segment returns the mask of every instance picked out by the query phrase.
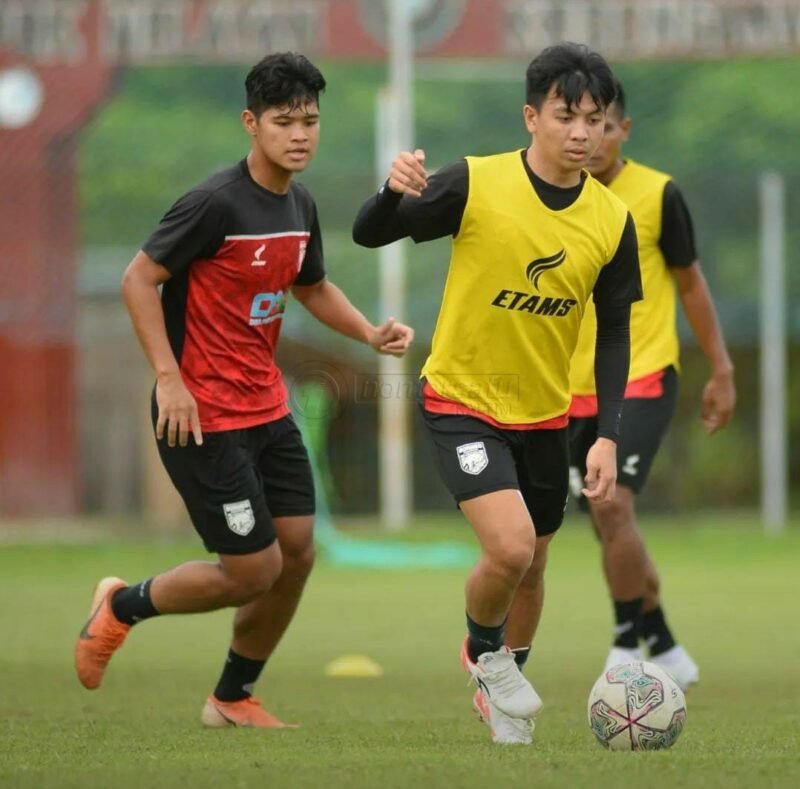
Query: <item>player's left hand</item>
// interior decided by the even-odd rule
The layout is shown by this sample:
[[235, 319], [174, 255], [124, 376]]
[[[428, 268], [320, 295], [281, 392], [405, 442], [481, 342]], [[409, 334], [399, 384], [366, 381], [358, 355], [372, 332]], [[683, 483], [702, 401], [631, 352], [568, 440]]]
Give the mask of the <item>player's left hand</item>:
[[603, 437], [597, 439], [587, 454], [586, 462], [587, 472], [585, 476], [586, 487], [582, 490], [582, 494], [589, 500], [596, 503], [605, 503], [611, 501], [615, 494], [617, 473], [616, 462], [616, 442]]
[[378, 353], [400, 357], [406, 353], [414, 338], [414, 331], [411, 327], [396, 321], [392, 316], [382, 324], [373, 328], [367, 341]]
[[726, 426], [732, 418], [736, 402], [736, 390], [732, 371], [715, 374], [705, 385], [702, 398], [702, 418], [705, 431], [709, 435]]

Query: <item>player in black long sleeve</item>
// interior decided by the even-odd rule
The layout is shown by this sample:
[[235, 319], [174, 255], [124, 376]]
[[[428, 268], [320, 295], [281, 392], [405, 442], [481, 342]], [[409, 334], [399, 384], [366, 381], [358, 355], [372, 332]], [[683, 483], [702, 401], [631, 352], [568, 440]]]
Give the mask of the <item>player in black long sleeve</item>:
[[[469, 174], [466, 160], [460, 160], [437, 171], [429, 177], [424, 192], [416, 199], [404, 199], [402, 194], [384, 186], [361, 207], [353, 226], [353, 240], [364, 247], [378, 247], [408, 237], [420, 242], [458, 234], [468, 197]], [[603, 319], [598, 321], [595, 369], [602, 407], [598, 436], [616, 440], [618, 436], [621, 408], [629, 361], [629, 303], [618, 305], [606, 302]], [[526, 161], [524, 151], [520, 156], [532, 186], [540, 200], [552, 211], [564, 210], [573, 204], [582, 191], [583, 181], [575, 188], [562, 188], [549, 184], [535, 175]], [[629, 214], [612, 264], [628, 269], [637, 259], [637, 240], [632, 218]], [[607, 275], [616, 266], [610, 265], [596, 283], [595, 299], [599, 293], [602, 304], [605, 289], [610, 291], [613, 299], [614, 282], [609, 289], [606, 284]]]
[[[703, 393], [703, 418], [707, 432], [712, 433], [728, 424], [736, 401], [732, 367], [716, 317], [714, 305], [698, 262], [691, 217], [680, 191], [669, 175], [623, 157], [621, 151], [632, 122], [626, 114], [624, 90], [618, 85], [617, 97], [607, 113], [604, 138], [587, 169], [632, 208], [639, 228], [638, 240], [645, 299], [633, 306], [631, 317], [631, 358], [629, 379], [621, 407], [623, 418], [617, 444], [619, 479], [612, 502], [581, 502], [589, 511], [601, 543], [604, 567], [617, 623], [606, 666], [643, 659], [642, 642], [649, 658], [667, 670], [684, 689], [699, 679], [699, 668], [671, 633], [661, 605], [659, 577], [636, 522], [635, 497], [643, 488], [674, 411], [677, 394], [679, 346], [676, 328], [675, 284], [698, 343], [708, 358], [711, 375]], [[603, 400], [604, 373], [592, 366], [594, 321], [590, 310], [583, 322], [571, 369], [571, 387], [575, 396], [570, 411], [571, 462], [580, 474], [589, 447], [601, 431], [604, 419], [603, 406], [598, 414], [598, 402]], [[597, 309], [598, 339], [603, 316]]]
[[595, 501], [607, 501], [614, 493], [619, 412], [628, 372], [630, 304], [641, 298], [636, 233], [628, 208], [582, 169], [600, 142], [607, 105], [614, 99], [612, 72], [600, 56], [576, 45], [560, 45], [544, 51], [528, 68], [525, 121], [532, 138], [529, 148], [488, 157], [468, 157], [427, 176], [423, 150], [399, 154], [380, 193], [366, 200], [353, 226], [353, 239], [366, 246], [379, 246], [407, 236], [418, 242], [448, 236], [453, 238], [450, 268], [431, 349], [422, 371], [421, 407], [445, 483], [475, 532], [483, 552], [466, 586], [467, 635], [462, 652], [462, 664], [479, 685], [472, 700], [497, 742], [531, 743], [530, 723], [542, 701], [521, 673], [540, 615], [548, 545], [562, 522], [568, 487], [567, 411], [570, 403], [569, 362], [588, 301], [596, 303], [600, 319], [596, 347], [602, 429], [589, 454], [584, 494]]

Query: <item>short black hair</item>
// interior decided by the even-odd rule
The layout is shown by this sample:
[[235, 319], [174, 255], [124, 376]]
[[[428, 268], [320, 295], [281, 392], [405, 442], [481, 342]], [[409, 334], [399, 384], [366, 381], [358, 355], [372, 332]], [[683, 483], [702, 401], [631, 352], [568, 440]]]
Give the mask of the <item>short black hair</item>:
[[565, 99], [568, 108], [579, 104], [584, 94], [588, 91], [597, 106], [604, 110], [611, 104], [615, 96], [614, 76], [608, 64], [601, 55], [589, 49], [586, 45], [569, 42], [565, 42], [547, 48], [531, 61], [526, 72], [526, 103], [539, 110], [553, 85], [556, 85], [556, 95]]
[[623, 86], [619, 80], [615, 78], [614, 82], [616, 91], [616, 94], [613, 103], [617, 110], [620, 118], [624, 119], [626, 116], [626, 98]]
[[303, 55], [295, 52], [282, 52], [268, 55], [252, 67], [245, 80], [247, 108], [258, 117], [269, 107], [280, 107], [288, 105], [292, 110], [309, 102], [319, 103], [319, 95], [325, 88], [326, 82], [320, 71]]

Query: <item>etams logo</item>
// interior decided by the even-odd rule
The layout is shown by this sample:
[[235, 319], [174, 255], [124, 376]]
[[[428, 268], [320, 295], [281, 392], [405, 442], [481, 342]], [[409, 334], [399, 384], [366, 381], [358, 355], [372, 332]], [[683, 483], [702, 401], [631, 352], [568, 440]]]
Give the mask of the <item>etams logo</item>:
[[[503, 309], [527, 312], [531, 314], [553, 317], [565, 317], [577, 303], [575, 299], [532, 294], [515, 290], [502, 289], [493, 300], [492, 305]], [[540, 290], [539, 284], [542, 276], [546, 273], [562, 265], [566, 259], [566, 252], [563, 248], [556, 253], [547, 257], [535, 259], [526, 267], [526, 276], [536, 290]]]
[[561, 265], [566, 260], [566, 252], [563, 248], [553, 255], [546, 257], [537, 259], [533, 261], [527, 266], [526, 275], [537, 291], [539, 290], [539, 280], [544, 273]]

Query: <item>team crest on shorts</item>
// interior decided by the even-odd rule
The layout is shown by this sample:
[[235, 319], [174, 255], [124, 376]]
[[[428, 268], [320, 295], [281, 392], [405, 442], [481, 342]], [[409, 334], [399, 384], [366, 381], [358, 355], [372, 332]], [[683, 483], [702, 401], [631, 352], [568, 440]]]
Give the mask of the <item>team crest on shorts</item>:
[[458, 446], [457, 450], [460, 467], [466, 473], [473, 475], [478, 475], [487, 467], [489, 461], [484, 442], [479, 441]]
[[252, 531], [255, 525], [255, 519], [252, 507], [249, 498], [242, 501], [224, 504], [223, 509], [227, 524], [231, 531], [240, 536], [246, 536]]

